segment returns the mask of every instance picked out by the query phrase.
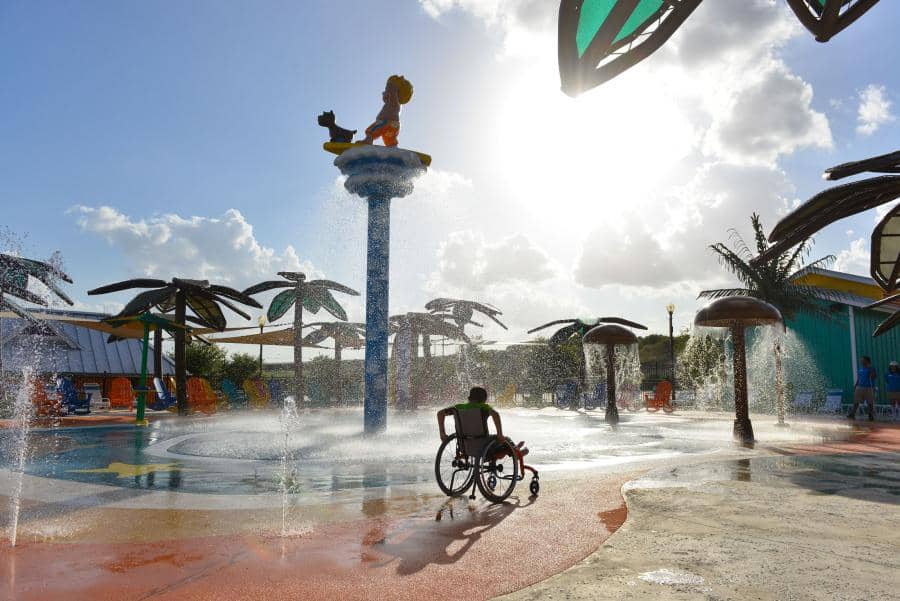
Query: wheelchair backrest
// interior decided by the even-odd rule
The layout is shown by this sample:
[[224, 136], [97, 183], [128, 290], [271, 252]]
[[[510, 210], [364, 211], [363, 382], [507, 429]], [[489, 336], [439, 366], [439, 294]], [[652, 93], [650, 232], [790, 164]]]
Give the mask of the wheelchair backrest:
[[457, 436], [461, 439], [465, 453], [469, 456], [480, 456], [484, 445], [487, 442], [489, 433], [487, 427], [487, 412], [479, 408], [473, 408], [471, 409], [456, 409], [454, 412], [454, 417]]

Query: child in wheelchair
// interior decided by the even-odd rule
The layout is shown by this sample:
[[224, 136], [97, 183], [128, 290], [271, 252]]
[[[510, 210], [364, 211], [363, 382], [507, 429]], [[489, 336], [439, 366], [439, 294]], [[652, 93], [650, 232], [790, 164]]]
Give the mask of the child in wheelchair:
[[[522, 480], [526, 471], [532, 472], [533, 476], [530, 488], [533, 495], [537, 495], [539, 488], [538, 475], [535, 469], [524, 464], [523, 458], [529, 452], [522, 441], [516, 444], [504, 434], [500, 415], [487, 402], [487, 391], [481, 387], [472, 387], [467, 401], [438, 411], [437, 416], [440, 437], [442, 442], [436, 458], [435, 471], [440, 488], [450, 496], [460, 494], [471, 487], [473, 498], [476, 485], [486, 498], [494, 502], [500, 502], [510, 494], [518, 481]], [[455, 423], [455, 433], [448, 435], [445, 428], [445, 418], [452, 415]], [[490, 435], [488, 427], [488, 417], [493, 423], [496, 434]]]
[[[446, 417], [451, 415], [460, 410], [481, 409], [485, 419], [484, 427], [487, 432], [486, 418], [490, 417], [494, 425], [496, 433], [495, 438], [504, 439], [513, 445], [512, 439], [503, 435], [502, 424], [500, 414], [487, 403], [487, 390], [482, 387], [472, 387], [466, 403], [461, 403], [438, 411], [437, 417], [441, 442], [446, 441], [448, 437], [446, 433], [444, 422]], [[528, 454], [529, 449], [524, 446], [524, 441], [520, 441], [515, 447], [523, 457]], [[498, 451], [497, 459], [506, 455], [505, 446]]]

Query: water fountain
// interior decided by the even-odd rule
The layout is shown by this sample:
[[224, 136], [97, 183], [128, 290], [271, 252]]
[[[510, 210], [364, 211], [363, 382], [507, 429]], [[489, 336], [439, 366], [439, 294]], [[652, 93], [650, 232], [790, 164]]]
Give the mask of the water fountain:
[[334, 163], [346, 177], [344, 188], [352, 194], [366, 199], [368, 204], [368, 234], [367, 263], [364, 427], [367, 433], [381, 432], [387, 427], [388, 348], [389, 325], [388, 306], [389, 295], [388, 286], [390, 226], [390, 208], [392, 199], [408, 196], [414, 190], [414, 181], [425, 172], [425, 167], [418, 153], [400, 148], [360, 145], [349, 148], [337, 157]]
[[696, 314], [693, 324], [700, 326], [729, 328], [733, 345], [734, 391], [736, 415], [733, 432], [734, 438], [744, 444], [754, 443], [754, 436], [749, 414], [747, 383], [746, 338], [745, 328], [753, 326], [770, 325], [783, 322], [780, 312], [773, 306], [763, 301], [750, 297], [725, 297], [709, 303]]
[[625, 327], [614, 324], [603, 324], [593, 328], [586, 333], [583, 338], [583, 345], [586, 365], [591, 369], [597, 356], [603, 356], [605, 360], [605, 369], [607, 393], [607, 405], [605, 417], [606, 422], [613, 425], [619, 423], [619, 416], [616, 401], [616, 346], [636, 347], [637, 343], [637, 338], [635, 334]]
[[280, 418], [281, 434], [281, 449], [279, 482], [281, 490], [282, 503], [281, 536], [284, 537], [288, 535], [289, 531], [287, 524], [288, 508], [290, 495], [299, 492], [298, 480], [296, 472], [292, 467], [294, 456], [292, 442], [293, 433], [298, 426], [300, 421], [295, 398], [288, 395], [284, 400]]

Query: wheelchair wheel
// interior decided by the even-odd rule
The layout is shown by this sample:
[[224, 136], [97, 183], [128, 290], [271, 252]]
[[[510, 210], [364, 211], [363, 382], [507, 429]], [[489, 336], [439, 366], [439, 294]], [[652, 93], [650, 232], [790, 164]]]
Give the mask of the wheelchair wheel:
[[475, 468], [475, 459], [465, 455], [455, 433], [440, 445], [435, 461], [435, 476], [439, 487], [447, 496], [457, 496], [462, 494], [471, 486]]
[[502, 502], [510, 495], [519, 479], [519, 465], [513, 445], [507, 440], [495, 439], [486, 445], [478, 462], [476, 484], [484, 497], [494, 503]]

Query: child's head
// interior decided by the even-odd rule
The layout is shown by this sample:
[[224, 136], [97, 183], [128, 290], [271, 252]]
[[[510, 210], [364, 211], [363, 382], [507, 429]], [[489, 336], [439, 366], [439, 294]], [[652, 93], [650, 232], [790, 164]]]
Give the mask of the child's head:
[[897, 361], [891, 361], [890, 364], [890, 371], [895, 372], [900, 371], [900, 363], [899, 365]]
[[391, 75], [386, 82], [386, 90], [392, 87], [396, 89], [398, 99], [401, 105], [409, 102], [413, 94], [413, 87], [411, 83], [401, 75]]
[[476, 386], [471, 388], [468, 398], [469, 402], [483, 403], [487, 401], [487, 392], [485, 388]]
[[871, 358], [868, 356], [862, 356], [861, 358], [861, 362], [864, 367], [869, 367], [871, 364]]

